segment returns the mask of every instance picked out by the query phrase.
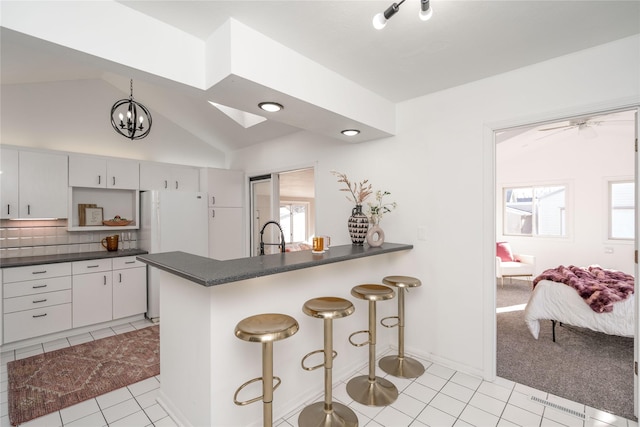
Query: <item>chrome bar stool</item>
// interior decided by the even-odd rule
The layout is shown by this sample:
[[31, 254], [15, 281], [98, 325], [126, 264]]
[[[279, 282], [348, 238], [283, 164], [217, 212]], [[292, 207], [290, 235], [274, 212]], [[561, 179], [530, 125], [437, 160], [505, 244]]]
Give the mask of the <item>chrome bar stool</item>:
[[[236, 325], [235, 332], [237, 338], [250, 342], [262, 342], [262, 377], [255, 378], [246, 382], [237, 389], [234, 395], [234, 404], [242, 406], [263, 400], [263, 426], [271, 427], [273, 422], [272, 410], [273, 392], [281, 384], [281, 379], [273, 374], [273, 342], [287, 338], [295, 334], [299, 329], [299, 323], [292, 317], [284, 314], [266, 313], [248, 317], [242, 320]], [[247, 386], [258, 381], [262, 381], [263, 395], [244, 401], [238, 401], [238, 394]], [[277, 382], [273, 385], [274, 378]]]
[[[349, 427], [358, 427], [358, 419], [355, 413], [345, 405], [332, 401], [332, 377], [333, 359], [337, 356], [337, 352], [333, 350], [333, 320], [351, 315], [356, 310], [351, 302], [345, 299], [336, 297], [320, 297], [306, 301], [303, 307], [303, 312], [311, 317], [324, 319], [324, 348], [311, 352], [304, 356], [301, 362], [302, 368], [309, 371], [324, 367], [324, 385], [325, 389], [324, 402], [314, 403], [304, 408], [298, 419], [299, 427], [328, 427], [332, 426]], [[319, 353], [324, 353], [324, 363], [311, 367], [304, 366], [308, 357]]]
[[[381, 324], [387, 328], [398, 327], [398, 354], [394, 356], [386, 356], [379, 361], [379, 365], [382, 370], [387, 373], [394, 376], [404, 378], [416, 378], [422, 375], [425, 370], [424, 366], [418, 361], [412, 358], [405, 356], [404, 351], [405, 308], [404, 297], [409, 288], [417, 287], [421, 286], [421, 281], [416, 278], [408, 276], [387, 276], [382, 279], [385, 285], [393, 286], [398, 288], [398, 315], [388, 317], [381, 319]], [[385, 323], [385, 320], [396, 319], [398, 322], [391, 324]]]
[[[376, 366], [375, 362], [376, 346], [376, 302], [392, 299], [395, 294], [394, 290], [386, 286], [375, 284], [364, 284], [353, 287], [351, 293], [354, 297], [369, 301], [369, 330], [358, 331], [351, 334], [349, 340], [351, 344], [358, 347], [369, 344], [369, 374], [352, 378], [347, 384], [347, 391], [350, 397], [362, 404], [370, 406], [385, 406], [394, 402], [398, 397], [398, 391], [395, 385], [386, 379], [376, 376], [375, 371]], [[354, 343], [352, 339], [354, 336], [363, 333], [368, 333], [368, 340], [362, 343]]]

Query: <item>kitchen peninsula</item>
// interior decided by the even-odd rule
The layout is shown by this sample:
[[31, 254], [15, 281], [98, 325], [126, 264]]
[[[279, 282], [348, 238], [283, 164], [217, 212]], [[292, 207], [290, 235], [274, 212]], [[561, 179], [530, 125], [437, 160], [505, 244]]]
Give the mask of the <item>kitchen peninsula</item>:
[[[235, 390], [245, 381], [261, 375], [261, 348], [259, 344], [241, 341], [234, 336], [235, 325], [244, 318], [258, 313], [277, 312], [293, 316], [300, 323], [300, 330], [294, 337], [274, 344], [274, 374], [282, 378], [282, 383], [274, 394], [274, 419], [283, 416], [317, 397], [323, 390], [322, 371], [306, 372], [300, 366], [301, 358], [310, 351], [321, 348], [323, 343], [323, 323], [302, 314], [302, 306], [306, 300], [321, 296], [334, 296], [351, 299], [350, 291], [353, 286], [364, 283], [380, 283], [383, 276], [391, 274], [409, 274], [406, 253], [413, 245], [386, 243], [377, 248], [348, 245], [332, 247], [322, 255], [304, 251], [220, 261], [180, 252], [141, 255], [137, 259], [160, 271], [161, 365], [161, 384], [159, 401], [179, 424], [190, 426], [240, 426], [259, 425], [263, 419], [261, 402], [241, 407], [232, 403]], [[354, 302], [356, 313], [335, 332], [335, 349], [339, 354], [334, 363], [335, 382], [368, 363], [366, 351], [349, 344], [347, 337], [353, 332], [365, 328], [367, 324], [367, 305]], [[395, 315], [396, 304], [379, 304], [380, 315]], [[261, 395], [260, 382], [254, 387], [249, 387], [243, 393], [248, 398]], [[377, 338], [381, 349], [392, 343], [392, 333]]]

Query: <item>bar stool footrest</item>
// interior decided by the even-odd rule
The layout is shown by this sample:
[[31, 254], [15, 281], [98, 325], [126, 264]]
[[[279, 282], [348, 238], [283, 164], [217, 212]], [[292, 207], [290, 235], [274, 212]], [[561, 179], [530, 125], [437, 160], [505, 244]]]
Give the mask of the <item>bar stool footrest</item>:
[[[396, 316], [391, 316], [385, 317], [380, 320], [380, 324], [385, 327], [388, 328], [398, 327], [400, 325], [400, 321], [399, 316], [395, 315]], [[392, 324], [387, 324], [384, 322], [389, 320], [396, 320], [396, 322]]]
[[[263, 400], [264, 394], [259, 396], [245, 401], [238, 401], [237, 398], [239, 393], [245, 388], [251, 384], [263, 380], [262, 376], [250, 380], [241, 385], [236, 391], [234, 395], [234, 403], [239, 406], [243, 406]], [[278, 388], [281, 383], [281, 379], [275, 375], [273, 378], [276, 382], [276, 383], [273, 387], [274, 392]]]
[[[324, 348], [319, 350], [313, 351], [305, 355], [301, 361], [301, 365], [303, 369], [308, 371], [312, 371], [325, 366], [324, 362], [315, 366], [311, 367], [309, 367], [305, 366], [305, 363], [306, 359], [316, 354], [321, 353], [325, 354], [325, 352]], [[332, 353], [332, 359], [336, 358], [338, 354], [337, 351], [333, 350]]]
[[[360, 347], [367, 345], [371, 343], [371, 334], [369, 330], [362, 330], [353, 333], [348, 337], [349, 341], [353, 346]], [[364, 342], [360, 343], [354, 343], [352, 339], [355, 335], [362, 334], [367, 332], [368, 336], [368, 340]]]

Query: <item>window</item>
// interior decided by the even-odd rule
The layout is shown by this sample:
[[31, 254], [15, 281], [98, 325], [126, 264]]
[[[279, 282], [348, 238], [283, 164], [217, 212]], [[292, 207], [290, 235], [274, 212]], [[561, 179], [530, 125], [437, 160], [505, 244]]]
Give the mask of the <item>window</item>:
[[566, 236], [566, 187], [563, 185], [539, 186], [504, 188], [503, 234], [508, 235], [535, 236], [557, 236], [562, 237]]
[[624, 240], [634, 239], [635, 233], [635, 186], [633, 181], [617, 181], [609, 183], [609, 202], [610, 208], [609, 221], [610, 225], [609, 230], [609, 239], [624, 239]]
[[309, 203], [280, 203], [280, 223], [287, 243], [298, 243], [307, 241], [309, 237], [308, 232], [308, 215]]

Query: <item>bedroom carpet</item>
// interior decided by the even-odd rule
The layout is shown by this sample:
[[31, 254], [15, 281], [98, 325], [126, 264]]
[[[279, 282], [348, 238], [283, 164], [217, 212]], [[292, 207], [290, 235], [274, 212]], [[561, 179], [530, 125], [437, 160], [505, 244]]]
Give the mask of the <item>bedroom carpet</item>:
[[[633, 339], [608, 335], [572, 326], [556, 326], [556, 343], [552, 341], [551, 321], [542, 321], [539, 340], [535, 340], [524, 323], [524, 309], [497, 314], [497, 375], [504, 378], [574, 401], [624, 417], [631, 420], [637, 420], [633, 414]], [[505, 282], [504, 287], [497, 285], [497, 308], [526, 304], [531, 290], [531, 282], [516, 280], [511, 283]]]

